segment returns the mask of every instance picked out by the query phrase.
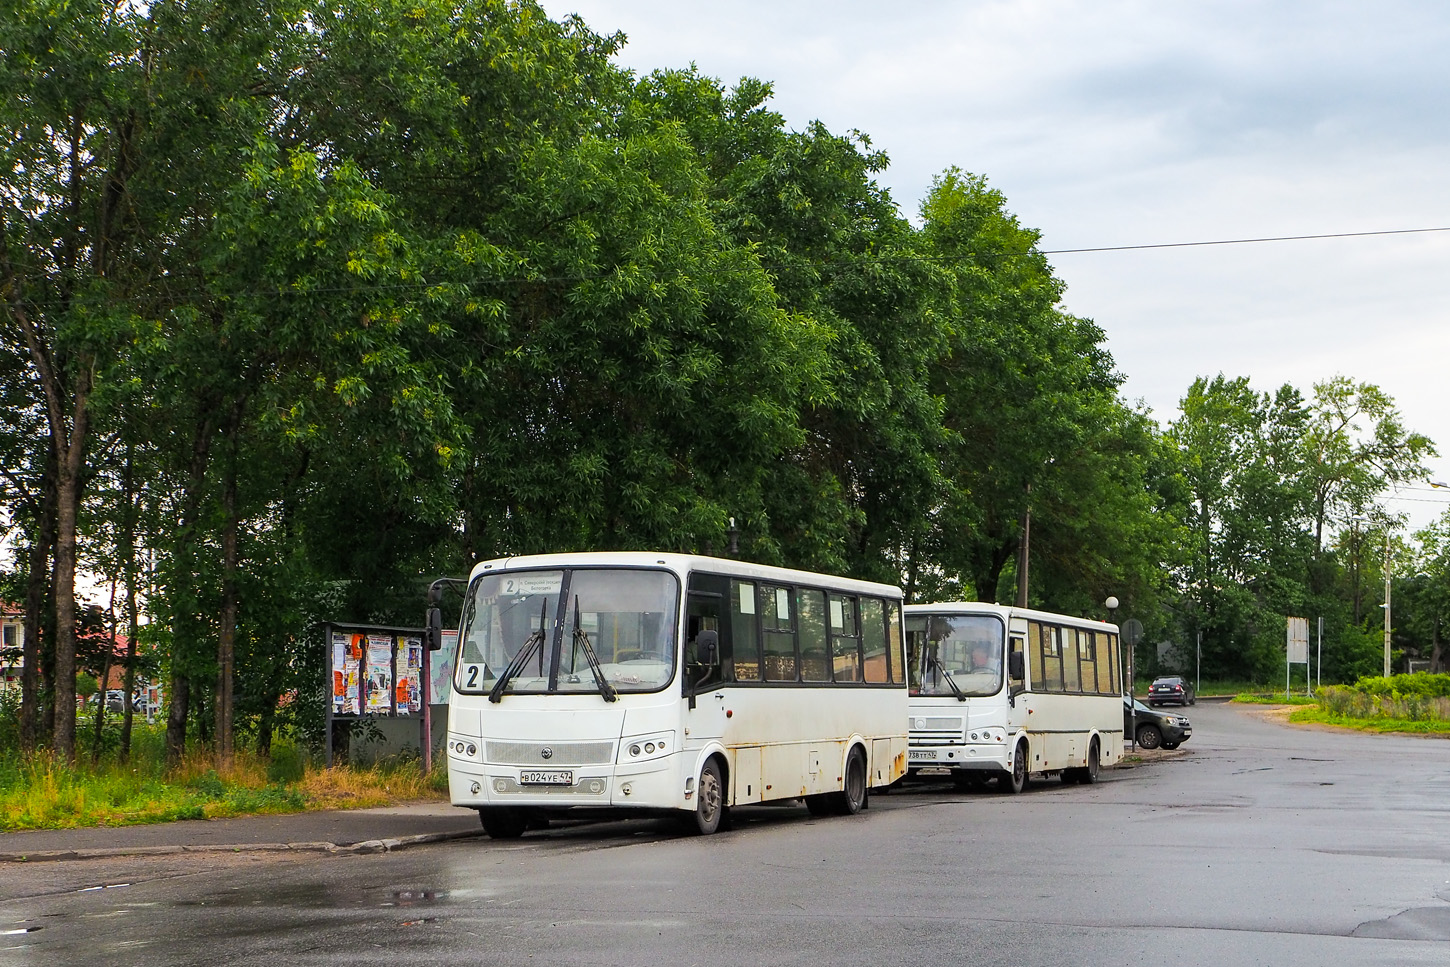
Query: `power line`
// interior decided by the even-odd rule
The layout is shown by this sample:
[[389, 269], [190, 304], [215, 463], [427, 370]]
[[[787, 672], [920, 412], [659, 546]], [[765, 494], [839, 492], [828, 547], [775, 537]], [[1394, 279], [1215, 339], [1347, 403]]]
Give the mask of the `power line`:
[[1264, 237], [1127, 245], [1048, 250], [1040, 250], [1038, 254], [1049, 255], [1196, 247], [1326, 239], [1434, 233], [1450, 231], [1450, 226], [1439, 227], [1290, 236]]
[[[826, 269], [849, 266], [919, 263], [951, 264], [977, 259], [1010, 259], [1054, 255], [1165, 249], [1450, 232], [1450, 226], [1375, 231], [1191, 241], [1057, 249], [1031, 249], [1013, 252], [961, 252], [948, 255], [925, 255], [902, 252], [876, 256], [856, 255], [824, 259], [802, 259], [795, 261], [758, 261], [726, 268], [711, 266], [703, 274], [716, 277], [764, 271], [768, 273], [807, 269]], [[284, 285], [218, 292], [202, 288], [173, 287], [168, 292], [171, 302], [182, 302], [199, 297], [256, 298], [295, 296], [323, 296], [391, 291], [417, 291], [433, 288], [576, 284], [613, 279], [619, 271], [618, 266], [590, 274], [553, 275], [549, 274], [391, 283], [368, 283], [300, 288]], [[25, 300], [36, 306], [54, 305], [64, 300], [57, 298], [34, 298]], [[19, 268], [40, 269], [43, 275], [51, 274], [47, 268], [30, 263], [19, 263]], [[124, 296], [106, 296], [104, 302], [132, 301]], [[153, 282], [143, 282], [137, 287], [142, 291], [159, 287]]]

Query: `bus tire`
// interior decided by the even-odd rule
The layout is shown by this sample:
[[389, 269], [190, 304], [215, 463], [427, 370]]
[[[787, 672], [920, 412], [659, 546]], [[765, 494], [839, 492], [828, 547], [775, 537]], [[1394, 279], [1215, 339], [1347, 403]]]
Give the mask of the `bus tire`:
[[684, 823], [686, 832], [695, 835], [711, 835], [720, 828], [725, 810], [724, 797], [724, 787], [718, 762], [712, 757], [703, 766], [696, 785], [696, 807], [688, 813]]
[[511, 807], [483, 807], [478, 810], [482, 826], [486, 834], [492, 839], [504, 840], [520, 838], [529, 827], [529, 816], [525, 811]]
[[957, 770], [952, 777], [953, 784], [956, 790], [965, 792], [978, 790], [986, 783], [987, 775], [978, 770]]
[[811, 817], [823, 817], [835, 814], [835, 805], [830, 794], [814, 794], [803, 797]]
[[1001, 774], [998, 779], [1000, 789], [1004, 792], [1015, 795], [1024, 791], [1028, 784], [1028, 770], [1027, 766], [1028, 748], [1026, 742], [1019, 742], [1014, 753], [1011, 771]]
[[1098, 740], [1095, 738], [1091, 740], [1086, 765], [1075, 770], [1075, 781], [1081, 784], [1091, 785], [1097, 782], [1100, 769], [1100, 749]]
[[832, 794], [836, 814], [841, 815], [855, 815], [865, 808], [868, 796], [867, 773], [865, 757], [858, 745], [852, 749], [847, 758], [843, 791]]

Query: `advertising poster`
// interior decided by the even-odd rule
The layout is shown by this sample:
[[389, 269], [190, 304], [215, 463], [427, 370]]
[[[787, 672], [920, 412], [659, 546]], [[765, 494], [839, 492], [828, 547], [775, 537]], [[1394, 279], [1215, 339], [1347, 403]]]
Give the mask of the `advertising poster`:
[[404, 716], [421, 711], [422, 642], [420, 638], [405, 638], [399, 640], [395, 661], [395, 710], [397, 715]]
[[457, 631], [444, 631], [442, 635], [442, 647], [431, 656], [430, 669], [430, 686], [429, 699], [431, 704], [448, 704], [451, 693], [451, 687], [458, 635]]
[[365, 670], [366, 700], [365, 711], [369, 714], [386, 714], [392, 711], [393, 653], [393, 638], [389, 635], [367, 635], [366, 640], [366, 666]]

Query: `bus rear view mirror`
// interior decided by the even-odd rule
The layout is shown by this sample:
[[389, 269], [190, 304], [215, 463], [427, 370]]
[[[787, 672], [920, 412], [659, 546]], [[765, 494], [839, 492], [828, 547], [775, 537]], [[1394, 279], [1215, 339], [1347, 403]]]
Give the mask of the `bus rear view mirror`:
[[1014, 651], [1009, 654], [1009, 677], [1014, 680], [1020, 680], [1024, 678], [1024, 666], [1023, 653], [1019, 651]]
[[442, 645], [442, 618], [441, 609], [437, 607], [430, 607], [427, 613], [426, 642], [429, 651], [438, 651]]
[[718, 661], [718, 632], [714, 630], [703, 630], [697, 633], [695, 641], [695, 662], [699, 664], [713, 667]]

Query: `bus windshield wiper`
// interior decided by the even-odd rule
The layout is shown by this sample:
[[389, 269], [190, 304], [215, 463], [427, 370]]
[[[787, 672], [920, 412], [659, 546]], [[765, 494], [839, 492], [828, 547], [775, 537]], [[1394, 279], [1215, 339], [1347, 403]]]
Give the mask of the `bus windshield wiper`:
[[572, 645], [574, 649], [583, 651], [587, 662], [598, 685], [602, 696], [607, 703], [617, 701], [617, 691], [609, 684], [604, 675], [599, 661], [588, 636], [581, 626], [579, 597], [575, 595], [574, 623]]
[[541, 603], [540, 625], [538, 629], [532, 632], [499, 677], [489, 694], [489, 702], [499, 703], [509, 682], [521, 671], [544, 641], [546, 635], [545, 626], [547, 607], [547, 596]]
[[930, 660], [937, 670], [940, 677], [946, 681], [955, 697], [960, 701], [966, 701], [966, 696], [957, 685], [951, 675], [942, 664], [937, 656], [933, 654]]

